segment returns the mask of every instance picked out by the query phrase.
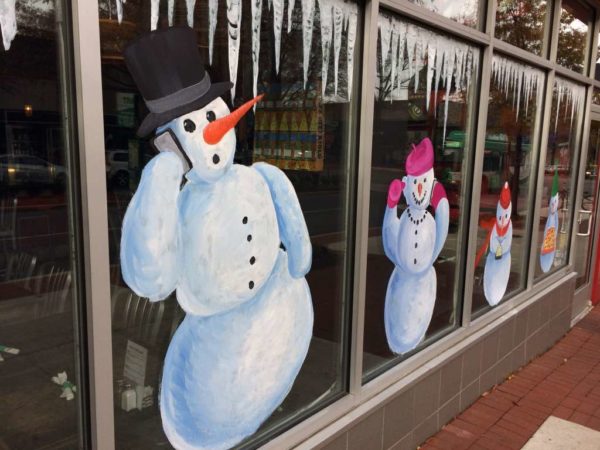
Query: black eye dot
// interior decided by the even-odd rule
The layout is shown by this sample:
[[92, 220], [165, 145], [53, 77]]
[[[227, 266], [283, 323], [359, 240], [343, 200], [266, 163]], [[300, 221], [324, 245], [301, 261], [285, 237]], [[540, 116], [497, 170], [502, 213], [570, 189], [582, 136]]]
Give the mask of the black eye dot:
[[415, 184], [417, 184], [417, 180], [415, 178], [414, 183]]
[[186, 132], [190, 133], [194, 132], [196, 128], [195, 124], [192, 120], [188, 119], [187, 118], [184, 122], [184, 128]]
[[427, 178], [424, 178], [423, 182], [426, 183], [427, 182]]
[[216, 120], [216, 116], [214, 112], [215, 111], [209, 111], [206, 113], [206, 117], [208, 121], [208, 122], [212, 122]]

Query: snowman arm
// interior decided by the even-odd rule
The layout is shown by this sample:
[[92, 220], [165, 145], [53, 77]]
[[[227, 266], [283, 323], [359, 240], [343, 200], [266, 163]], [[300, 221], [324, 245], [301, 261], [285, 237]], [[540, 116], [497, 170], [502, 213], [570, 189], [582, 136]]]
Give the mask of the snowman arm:
[[154, 157], [144, 168], [139, 186], [128, 207], [123, 222], [120, 257], [123, 279], [136, 294], [154, 301], [166, 298], [176, 287], [179, 272], [178, 237], [178, 200], [183, 172], [183, 166], [177, 155], [171, 152], [163, 152]]
[[436, 236], [435, 245], [431, 265], [435, 262], [444, 246], [448, 234], [449, 224], [449, 204], [445, 190], [442, 184], [436, 181], [435, 182], [432, 194], [432, 205], [435, 210]]
[[276, 212], [280, 236], [288, 255], [288, 265], [290, 274], [295, 278], [302, 278], [310, 270], [312, 259], [312, 248], [306, 223], [297, 195], [291, 182], [281, 170], [274, 166], [264, 163], [257, 163], [252, 166], [264, 177], [269, 188]]
[[512, 240], [513, 231], [512, 220], [509, 225], [509, 230], [508, 228], [507, 233], [502, 243], [502, 253], [506, 253], [510, 252]]
[[382, 241], [385, 255], [396, 265], [399, 265], [398, 259], [396, 254], [396, 250], [398, 246], [398, 241], [400, 224], [400, 220], [398, 217], [397, 208], [396, 206], [392, 207], [387, 206], [385, 211], [382, 230]]

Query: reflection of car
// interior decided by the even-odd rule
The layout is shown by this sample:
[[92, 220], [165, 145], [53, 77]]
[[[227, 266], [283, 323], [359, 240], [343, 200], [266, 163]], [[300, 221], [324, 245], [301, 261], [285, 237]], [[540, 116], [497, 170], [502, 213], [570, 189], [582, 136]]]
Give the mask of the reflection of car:
[[0, 184], [4, 186], [31, 186], [54, 185], [64, 185], [66, 178], [66, 171], [64, 166], [51, 163], [43, 159], [36, 156], [24, 155], [9, 155], [5, 154], [0, 156]]
[[107, 179], [111, 184], [123, 188], [129, 186], [129, 153], [125, 150], [108, 150], [106, 153], [106, 170]]

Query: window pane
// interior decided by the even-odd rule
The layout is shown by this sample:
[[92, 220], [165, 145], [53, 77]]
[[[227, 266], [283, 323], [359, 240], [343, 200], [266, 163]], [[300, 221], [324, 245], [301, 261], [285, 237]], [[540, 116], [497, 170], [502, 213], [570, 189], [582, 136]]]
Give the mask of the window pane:
[[[428, 345], [458, 325], [460, 316], [461, 277], [460, 273], [468, 197], [467, 169], [471, 155], [474, 127], [473, 117], [479, 58], [479, 50], [462, 42], [417, 26], [394, 15], [384, 13], [379, 16], [379, 41], [373, 139], [364, 343], [364, 363], [365, 379], [369, 379], [414, 352]], [[398, 191], [403, 188], [404, 199], [389, 200], [388, 189], [393, 180]]]
[[544, 82], [544, 72], [495, 54], [493, 59], [481, 188], [478, 241], [475, 265], [472, 310], [475, 315], [496, 304], [525, 287], [530, 240], [528, 236], [535, 189], [535, 164], [538, 145], [539, 114], [542, 102]]
[[596, 105], [600, 105], [600, 89], [599, 89], [595, 87], [593, 89], [592, 102]]
[[[79, 306], [85, 301], [77, 296], [78, 269], [84, 264], [76, 258], [78, 237], [75, 227], [79, 213], [73, 194], [79, 189], [74, 183], [72, 136], [74, 132], [70, 119], [74, 113], [69, 104], [71, 98], [70, 63], [65, 43], [71, 43], [70, 35], [63, 24], [68, 23], [67, 2], [18, 2], [15, 21], [15, 2], [5, 2], [0, 10], [4, 48], [0, 49], [0, 349], [0, 445], [2, 449], [84, 448], [85, 439], [81, 433], [83, 397], [87, 389], [80, 375]], [[17, 27], [11, 31], [11, 22]]]
[[537, 55], [542, 55], [545, 28], [547, 17], [547, 2], [544, 0], [498, 0], [496, 15], [495, 33], [495, 37]]
[[540, 215], [538, 251], [540, 255], [536, 267], [536, 280], [568, 263], [569, 237], [571, 232], [572, 208], [575, 192], [575, 169], [577, 160], [576, 156], [580, 150], [580, 134], [585, 100], [585, 88], [572, 82], [557, 77], [555, 81], [550, 120], [550, 128], [546, 152], [543, 188]]
[[483, 11], [485, 7], [485, 3], [478, 0], [468, 0], [461, 2], [457, 2], [453, 0], [410, 0], [411, 2], [443, 16], [451, 19], [461, 24], [474, 28], [481, 28]]
[[[199, 276], [222, 265], [223, 273], [229, 270], [234, 281], [241, 260], [246, 267], [267, 267], [265, 284], [259, 287], [257, 279], [243, 279], [244, 288], [258, 291], [251, 301], [205, 319], [226, 322], [214, 335], [201, 325], [193, 332], [209, 343], [204, 354], [214, 354], [214, 360], [204, 365], [201, 374], [212, 370], [212, 377], [190, 373], [196, 384], [182, 386], [193, 399], [195, 390], [207, 385], [206, 392], [214, 398], [215, 408], [198, 407], [182, 416], [203, 428], [215, 430], [219, 407], [229, 411], [224, 420], [230, 423], [262, 410], [255, 418], [258, 432], [239, 443], [249, 433], [246, 427], [227, 443], [209, 444], [205, 447], [257, 446], [343, 395], [347, 389], [349, 319], [351, 255], [347, 250], [354, 232], [349, 209], [353, 200], [355, 143], [359, 70], [355, 66], [360, 59], [361, 9], [353, 2], [319, 2], [308, 24], [303, 22], [310, 10], [303, 11], [300, 2], [280, 16], [277, 2], [262, 2], [261, 16], [253, 16], [252, 2], [242, 2], [239, 57], [234, 102], [228, 89], [223, 96], [229, 109], [237, 108], [260, 92], [266, 95], [237, 125], [233, 170], [260, 176], [258, 171], [240, 167], [263, 161], [281, 169], [293, 184], [309, 232], [313, 263], [306, 277], [314, 311], [314, 327], [303, 327], [309, 352], [305, 359], [289, 355], [302, 346], [281, 343], [282, 326], [289, 317], [276, 311], [270, 312], [266, 326], [249, 313], [233, 328], [234, 318], [256, 301], [259, 305], [275, 277], [271, 262], [245, 249], [267, 247], [282, 258], [298, 257], [296, 248], [277, 249], [289, 229], [281, 228], [261, 237], [260, 232], [268, 227], [257, 225], [253, 233], [238, 234], [261, 218], [256, 209], [263, 206], [269, 211], [282, 193], [260, 197], [260, 202], [245, 199], [258, 189], [241, 185], [237, 196], [244, 201], [232, 209], [219, 198], [219, 209], [232, 210], [235, 217], [214, 229], [200, 225], [180, 235], [184, 246], [212, 246], [211, 233], [222, 230], [226, 237], [219, 240], [228, 250], [213, 255], [217, 260], [179, 266], [177, 290], [162, 301], [150, 303], [147, 298], [137, 296], [123, 279], [120, 255], [123, 221], [127, 207], [144, 193], [139, 181], [163, 155], [156, 155], [148, 139], [138, 139], [134, 134], [147, 113], [144, 101], [122, 59], [124, 45], [151, 28], [150, 1], [130, 0], [123, 4], [122, 21], [119, 25], [113, 2], [100, 4], [107, 171], [112, 274], [116, 443], [118, 448], [149, 448], [169, 444], [163, 429], [157, 394], [170, 365], [164, 361], [168, 350], [188, 326], [179, 323], [203, 323], [203, 317], [182, 311], [182, 284], [191, 282], [186, 273], [193, 271]], [[209, 1], [197, 0], [192, 16], [201, 57], [213, 83], [230, 80], [230, 49], [226, 2], [218, 2], [214, 40], [209, 37]], [[280, 379], [272, 380], [273, 372], [288, 358], [293, 358], [300, 372], [288, 382], [291, 390], [271, 405], [262, 405], [266, 395], [261, 393], [244, 411], [234, 412], [247, 402], [249, 393], [284, 385]], [[127, 368], [135, 349], [146, 355], [142, 412], [128, 411], [137, 384]], [[195, 180], [201, 170], [189, 172], [183, 191], [208, 192], [210, 185]], [[175, 1], [173, 13], [173, 26], [187, 24], [186, 1]], [[157, 28], [167, 28], [169, 16], [165, 1], [160, 4]], [[190, 131], [198, 140], [209, 116], [206, 111]], [[180, 208], [203, 208], [204, 201], [181, 200]], [[193, 156], [196, 146], [177, 136], [184, 150]], [[233, 400], [226, 393], [237, 390], [242, 382], [248, 389]], [[281, 298], [277, 305], [286, 311], [295, 298]], [[249, 328], [267, 341], [267, 345], [258, 345]], [[240, 375], [234, 386], [226, 381], [251, 369], [254, 375]], [[223, 347], [236, 341], [237, 351], [232, 354]], [[281, 209], [276, 220], [289, 220], [289, 214]], [[253, 53], [259, 43], [257, 66], [253, 66]], [[283, 347], [287, 356], [271, 361]], [[331, 49], [324, 67], [322, 49]], [[240, 352], [253, 355], [251, 360], [241, 361]], [[217, 370], [218, 357], [228, 361]], [[274, 249], [263, 243], [277, 239]], [[212, 41], [212, 64], [208, 63]], [[224, 113], [215, 109], [217, 120]], [[274, 36], [280, 36], [280, 50]]]
[[561, 5], [561, 13], [558, 40], [557, 63], [564, 67], [570, 69], [579, 73], [583, 73], [585, 67], [589, 45], [591, 35], [589, 31], [593, 21], [594, 13], [588, 6], [576, 0], [564, 0]]

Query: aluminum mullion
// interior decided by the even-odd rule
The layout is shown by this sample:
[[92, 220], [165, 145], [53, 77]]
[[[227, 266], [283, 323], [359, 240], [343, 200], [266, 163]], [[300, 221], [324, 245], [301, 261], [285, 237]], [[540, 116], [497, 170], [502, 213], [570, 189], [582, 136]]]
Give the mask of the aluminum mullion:
[[357, 192], [354, 278], [352, 322], [350, 389], [351, 394], [359, 392], [362, 385], [364, 321], [367, 269], [369, 222], [371, 162], [373, 135], [373, 126], [377, 56], [379, 0], [373, 0], [368, 2], [365, 8], [361, 103]]
[[539, 255], [538, 248], [540, 212], [542, 199], [542, 194], [544, 182], [544, 176], [548, 139], [552, 109], [552, 103], [554, 88], [554, 80], [555, 76], [554, 71], [550, 71], [547, 76], [545, 88], [543, 115], [540, 144], [539, 149], [538, 168], [536, 180], [536, 185], [534, 201], [534, 209], [532, 217], [533, 222], [532, 229], [529, 253], [529, 263], [527, 281], [527, 289], [531, 289], [534, 284], [535, 270]]
[[93, 450], [111, 450], [115, 448], [114, 429], [111, 317], [107, 204], [106, 190], [102, 95], [100, 36], [98, 10], [98, 1], [72, 0], [72, 21], [78, 131], [79, 154], [81, 178], [81, 194], [85, 273], [90, 395], [91, 438]]
[[558, 35], [560, 24], [561, 7], [562, 3], [561, 0], [557, 0], [548, 3], [553, 5], [552, 14], [552, 18], [550, 34], [550, 52], [549, 59], [552, 63], [556, 63], [557, 50], [558, 40]]
[[500, 52], [513, 59], [519, 60], [523, 63], [542, 70], [548, 70], [554, 67], [546, 58], [535, 55], [532, 53], [496, 38], [493, 40], [495, 49]]

